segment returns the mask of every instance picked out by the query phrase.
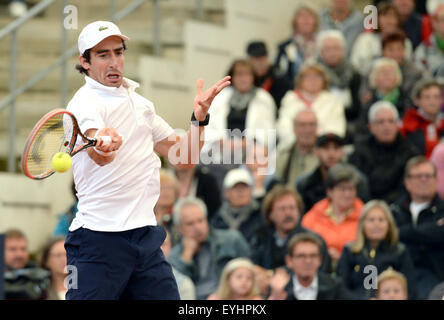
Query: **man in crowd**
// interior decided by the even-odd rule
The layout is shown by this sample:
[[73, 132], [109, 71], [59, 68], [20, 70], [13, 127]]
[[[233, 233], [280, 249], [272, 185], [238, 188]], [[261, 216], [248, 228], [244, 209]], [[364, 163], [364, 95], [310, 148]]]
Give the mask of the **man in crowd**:
[[[312, 172], [301, 177], [298, 181], [296, 186], [298, 191], [302, 196], [306, 211], [310, 210], [314, 204], [326, 197], [326, 190], [324, 185], [329, 169], [344, 159], [344, 150], [343, 148], [344, 140], [336, 134], [329, 133], [318, 137], [316, 144], [315, 153], [319, 160], [320, 164]], [[358, 172], [357, 194], [359, 198], [365, 202], [369, 199], [369, 189], [366, 177], [362, 173]]]
[[385, 101], [379, 101], [371, 106], [368, 113], [370, 136], [366, 137], [363, 141], [358, 141], [355, 145], [355, 150], [349, 158], [349, 162], [354, 165], [366, 175], [369, 183], [370, 193], [372, 199], [382, 199], [390, 203], [396, 200], [403, 193], [403, 175], [406, 162], [417, 153], [411, 145], [398, 131], [399, 115], [395, 106], [389, 102]]
[[181, 242], [174, 246], [170, 253], [169, 260], [173, 267], [193, 280], [196, 290], [196, 297], [198, 300], [205, 299], [217, 289], [220, 277], [225, 264], [232, 259], [239, 257], [249, 257], [250, 253], [250, 249], [248, 244], [241, 234], [235, 230], [224, 230], [210, 229], [207, 218], [207, 210], [205, 205], [202, 200], [195, 198], [183, 198], [178, 201], [173, 210], [173, 222], [181, 236]]
[[438, 181], [436, 168], [434, 164], [423, 156], [416, 156], [408, 161], [406, 165], [404, 181], [408, 194], [402, 197], [391, 206], [399, 231], [400, 239], [408, 248], [412, 257], [416, 270], [418, 287], [418, 299], [426, 299], [433, 287], [444, 280], [444, 252], [442, 248], [444, 247], [444, 203], [439, 197], [437, 193], [437, 187]]

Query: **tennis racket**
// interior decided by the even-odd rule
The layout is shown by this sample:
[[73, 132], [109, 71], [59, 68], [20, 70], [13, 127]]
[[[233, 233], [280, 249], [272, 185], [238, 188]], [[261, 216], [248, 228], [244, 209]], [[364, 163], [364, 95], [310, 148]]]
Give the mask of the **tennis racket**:
[[[93, 146], [103, 146], [111, 143], [111, 137], [107, 136], [103, 136], [94, 138], [88, 138], [81, 132], [77, 121], [74, 115], [65, 109], [54, 109], [42, 117], [33, 128], [27, 139], [25, 147], [22, 154], [21, 163], [22, 170], [26, 176], [32, 179], [39, 180], [44, 179], [50, 176], [55, 172], [52, 166], [52, 159], [55, 154], [61, 152], [67, 153], [71, 156], [75, 155], [79, 152]], [[79, 135], [85, 143], [75, 148], [76, 142]]]

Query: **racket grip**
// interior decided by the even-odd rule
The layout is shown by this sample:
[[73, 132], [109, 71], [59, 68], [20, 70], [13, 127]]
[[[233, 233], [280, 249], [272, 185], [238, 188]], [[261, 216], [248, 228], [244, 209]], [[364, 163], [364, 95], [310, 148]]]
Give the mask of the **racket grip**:
[[111, 140], [112, 141], [110, 136], [98, 136], [97, 138], [96, 136], [97, 141], [96, 143], [96, 147], [99, 146], [105, 146], [111, 144]]

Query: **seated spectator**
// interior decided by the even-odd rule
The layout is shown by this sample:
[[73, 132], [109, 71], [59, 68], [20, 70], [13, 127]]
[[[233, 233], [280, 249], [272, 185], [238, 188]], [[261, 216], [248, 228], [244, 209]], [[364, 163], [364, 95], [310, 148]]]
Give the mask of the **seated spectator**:
[[321, 245], [319, 239], [311, 234], [301, 233], [292, 237], [288, 245], [286, 260], [286, 265], [290, 270], [290, 274], [286, 274], [287, 271], [281, 270], [275, 275], [271, 281], [271, 293], [269, 299], [273, 300], [344, 300], [349, 298], [345, 288], [340, 279], [336, 279], [324, 273], [320, 272], [320, 266], [322, 262]]
[[60, 215], [59, 220], [53, 232], [53, 236], [62, 236], [66, 237], [67, 236], [69, 231], [69, 227], [75, 217], [78, 210], [77, 207], [78, 203], [78, 199], [76, 193], [77, 193], [75, 187], [74, 180], [71, 185], [71, 189], [74, 200], [74, 202], [70, 208], [64, 213]]
[[67, 264], [66, 252], [64, 247], [65, 239], [64, 237], [58, 236], [50, 239], [44, 247], [41, 260], [41, 268], [48, 270], [51, 274], [51, 282], [49, 287], [47, 291], [47, 300], [65, 300], [65, 295], [68, 289], [65, 285], [65, 279], [67, 275], [65, 268]]
[[364, 206], [359, 222], [356, 241], [346, 245], [339, 260], [336, 274], [341, 277], [346, 287], [354, 298], [367, 300], [376, 296], [376, 290], [368, 289], [364, 287], [365, 280], [368, 274], [363, 271], [368, 264], [376, 267], [379, 274], [388, 269], [392, 268], [402, 273], [407, 277], [409, 286], [410, 298], [414, 298], [414, 293], [416, 285], [415, 270], [409, 253], [405, 246], [399, 242], [398, 231], [394, 219], [388, 206], [384, 201], [376, 200], [372, 200]]
[[343, 1], [331, 0], [331, 8], [322, 10], [320, 14], [320, 31], [334, 29], [341, 31], [345, 35], [347, 46], [347, 57], [350, 56], [351, 49], [357, 38], [363, 29], [364, 16], [357, 10], [352, 8], [352, 0], [341, 0]]
[[293, 133], [293, 127], [292, 122], [296, 114], [301, 110], [309, 108], [315, 112], [318, 122], [318, 134], [323, 134], [329, 132], [333, 132], [340, 136], [345, 136], [346, 126], [346, 121], [344, 107], [340, 99], [328, 91], [328, 79], [323, 67], [316, 63], [310, 63], [304, 65], [301, 69], [295, 81], [295, 90], [287, 92], [282, 101], [277, 124], [277, 131], [280, 143], [287, 142], [292, 139]]
[[428, 71], [431, 76], [435, 77], [444, 62], [444, 12], [444, 3], [437, 1], [433, 1], [430, 6], [429, 13], [432, 18], [432, 34], [419, 45], [415, 51], [414, 56], [415, 63], [421, 68]]
[[[382, 56], [382, 39], [387, 35], [398, 31], [402, 29], [401, 18], [395, 6], [391, 3], [382, 3], [377, 6], [378, 12], [378, 28], [374, 30], [367, 30], [360, 34], [353, 46], [350, 58], [350, 61], [354, 67], [358, 70], [363, 77], [367, 77], [370, 73], [373, 62]], [[405, 60], [410, 61], [413, 54], [412, 45], [408, 37], [405, 41], [405, 53], [404, 51]]]
[[393, 4], [399, 13], [401, 18], [402, 27], [407, 36], [410, 40], [412, 44], [414, 50], [421, 43], [422, 39], [422, 33], [423, 23], [421, 15], [415, 11], [415, 0], [393, 0]]
[[[185, 275], [176, 269], [177, 268], [172, 267], [173, 274], [176, 280], [179, 292], [180, 298], [182, 300], [196, 300], [195, 288], [194, 284], [190, 277]], [[166, 230], [166, 237], [163, 244], [161, 245], [161, 249], [167, 261], [172, 247], [171, 237], [171, 233]]]
[[248, 43], [247, 51], [255, 76], [255, 86], [261, 88], [270, 93], [274, 100], [277, 110], [279, 109], [281, 101], [286, 92], [292, 89], [294, 83], [288, 77], [280, 73], [276, 66], [272, 66], [268, 55], [268, 51], [265, 43], [261, 41], [256, 41]]
[[227, 263], [222, 273], [217, 291], [209, 296], [207, 300], [262, 300], [257, 291], [254, 266], [249, 259], [242, 258], [236, 258]]
[[334, 269], [346, 243], [356, 240], [356, 232], [360, 215], [364, 204], [357, 196], [356, 187], [358, 181], [356, 170], [351, 166], [347, 164], [337, 164], [329, 170], [325, 184], [327, 197], [314, 205], [312, 209], [305, 214], [302, 220], [302, 226], [320, 235], [326, 242], [330, 256], [332, 260]]
[[381, 58], [376, 60], [372, 68], [369, 78], [369, 89], [363, 99], [365, 102], [363, 106], [360, 129], [357, 134], [362, 135], [368, 134], [368, 129], [365, 127], [368, 122], [368, 110], [375, 102], [382, 101], [386, 101], [391, 103], [396, 107], [401, 118], [403, 117], [406, 109], [406, 94], [403, 92], [402, 87], [403, 78], [399, 66], [395, 60], [388, 58]]
[[439, 196], [443, 201], [444, 199], [444, 143], [440, 142], [434, 149], [431, 156], [430, 160], [434, 163], [437, 169], [437, 173], [438, 185], [437, 190]]
[[418, 299], [426, 299], [433, 287], [444, 280], [444, 251], [442, 250], [444, 243], [444, 203], [439, 197], [437, 193], [437, 170], [433, 163], [422, 156], [416, 156], [408, 161], [405, 171], [405, 179], [404, 181], [408, 194], [402, 197], [392, 205], [392, 209], [399, 231], [400, 239], [408, 248], [413, 260], [416, 269], [418, 289]]
[[[266, 196], [263, 203], [263, 211], [267, 225], [257, 232], [251, 243], [252, 253], [252, 259], [255, 264], [267, 269], [275, 269], [285, 265], [285, 255], [289, 239], [294, 235], [303, 232], [311, 232], [307, 230], [300, 225], [301, 217], [303, 210], [303, 203], [299, 195], [293, 189], [277, 185]], [[317, 234], [322, 244], [322, 254], [323, 256], [321, 269], [325, 272], [330, 272], [330, 262], [325, 243]]]
[[[405, 48], [406, 38], [402, 32], [398, 31], [397, 32], [391, 33], [384, 36], [382, 40], [382, 47], [383, 57], [390, 58], [396, 61], [399, 65], [402, 76], [402, 81], [401, 88], [402, 92], [407, 94], [412, 92], [416, 83], [423, 77], [423, 71], [416, 66], [411, 60], [406, 58], [406, 46]], [[406, 100], [405, 102], [406, 106], [411, 106], [413, 102], [412, 102], [408, 96], [406, 96]]]
[[[171, 172], [161, 168], [160, 173], [160, 193], [159, 198], [154, 208], [154, 211], [158, 225], [163, 226], [167, 230], [171, 232], [172, 230], [172, 213], [174, 205], [179, 196], [179, 184], [175, 175]], [[176, 241], [171, 241], [174, 243]]]
[[390, 203], [399, 198], [404, 191], [403, 182], [403, 178], [405, 165], [410, 158], [419, 153], [416, 150], [398, 131], [399, 116], [396, 108], [390, 102], [380, 101], [372, 105], [368, 113], [370, 135], [355, 143], [355, 149], [349, 158], [349, 162], [355, 166], [367, 176], [369, 185], [371, 199], [382, 199]]
[[51, 277], [48, 271], [37, 267], [36, 263], [30, 260], [28, 248], [28, 241], [24, 233], [17, 229], [10, 229], [5, 232], [4, 243], [4, 260], [5, 264], [4, 283], [5, 300], [39, 300], [46, 299]]
[[291, 38], [279, 44], [278, 49], [278, 53], [275, 65], [278, 69], [280, 74], [287, 77], [287, 81], [291, 82], [291, 87], [293, 87], [295, 78], [304, 62], [315, 55], [316, 35], [319, 24], [319, 19], [317, 11], [306, 5], [301, 5], [296, 10], [292, 22], [292, 30], [293, 32]]
[[195, 166], [194, 168], [190, 169], [174, 167], [174, 171], [178, 182], [179, 194], [179, 198], [190, 197], [196, 197], [203, 200], [208, 210], [208, 216], [210, 220], [220, 207], [222, 203], [221, 193], [216, 178], [208, 168], [199, 166]]
[[423, 79], [415, 88], [413, 95], [415, 105], [419, 108], [410, 108], [404, 117], [401, 130], [402, 134], [417, 148], [419, 152], [429, 158], [431, 157], [433, 149], [438, 145], [440, 138], [444, 137], [444, 114], [441, 110], [441, 105], [443, 101], [442, 93], [442, 86], [434, 80], [430, 79]]
[[17, 229], [10, 229], [5, 232], [5, 244], [4, 259], [5, 263], [6, 271], [11, 271], [20, 269], [33, 268], [37, 266], [35, 262], [31, 261], [29, 257], [28, 245], [28, 241], [24, 233]]
[[[343, 161], [344, 155], [344, 147], [343, 149], [344, 140], [340, 137], [334, 134], [326, 134], [321, 136], [317, 140], [315, 150], [315, 154], [319, 161], [319, 165], [311, 172], [300, 177], [297, 182], [296, 188], [301, 195], [307, 212], [314, 204], [320, 201], [326, 197], [325, 183], [329, 170], [335, 165]], [[369, 188], [367, 178], [362, 173], [357, 172], [358, 176], [357, 189], [358, 197], [364, 201], [369, 200]]]
[[296, 185], [296, 182], [299, 177], [315, 169], [319, 162], [319, 161], [314, 152], [317, 135], [317, 120], [316, 115], [311, 109], [303, 109], [294, 116], [293, 125], [294, 139], [289, 143], [280, 143], [277, 148], [276, 165], [276, 175], [283, 183], [292, 188]]
[[252, 193], [253, 181], [248, 171], [244, 169], [232, 169], [226, 176], [224, 182], [224, 191], [225, 199], [220, 209], [210, 222], [213, 227], [217, 229], [230, 229], [239, 231], [244, 237], [247, 242], [250, 242], [257, 229], [261, 228], [265, 224], [262, 216], [259, 202], [252, 197]]
[[394, 270], [388, 269], [380, 274], [378, 278], [378, 287], [376, 300], [407, 300], [408, 296], [408, 289], [407, 280], [403, 274]]
[[[211, 108], [211, 120], [205, 131], [205, 142], [203, 152], [207, 152], [212, 149], [214, 143], [219, 151], [221, 143], [231, 145], [235, 144], [233, 139], [251, 138], [255, 138], [265, 146], [268, 140], [263, 131], [275, 130], [276, 106], [272, 97], [268, 92], [261, 88], [255, 87], [254, 82], [254, 72], [251, 63], [247, 60], [240, 59], [234, 61], [229, 70], [228, 74], [231, 78], [232, 85], [224, 89], [213, 101]], [[245, 130], [247, 130], [247, 137], [239, 135]]]
[[169, 261], [174, 268], [192, 279], [196, 289], [196, 298], [199, 300], [205, 299], [216, 290], [223, 269], [229, 260], [239, 257], [249, 257], [250, 253], [250, 249], [248, 244], [241, 234], [235, 230], [219, 230], [210, 228], [207, 219], [207, 210], [205, 205], [202, 200], [195, 198], [185, 198], [179, 200], [176, 204], [173, 211], [173, 222], [181, 236], [181, 241], [173, 247], [169, 256]]
[[317, 43], [318, 61], [324, 68], [326, 72], [328, 80], [329, 91], [335, 94], [341, 101], [344, 106], [347, 122], [349, 134], [352, 135], [354, 131], [350, 126], [352, 121], [357, 120], [361, 109], [361, 104], [359, 96], [359, 91], [361, 83], [361, 76], [349, 62], [346, 58], [346, 43], [345, 38], [341, 32], [337, 30], [322, 31], [319, 35]]

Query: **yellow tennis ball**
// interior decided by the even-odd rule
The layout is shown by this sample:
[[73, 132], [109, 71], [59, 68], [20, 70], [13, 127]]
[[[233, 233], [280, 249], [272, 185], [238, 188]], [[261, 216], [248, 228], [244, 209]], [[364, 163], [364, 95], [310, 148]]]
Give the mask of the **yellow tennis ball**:
[[60, 152], [54, 155], [52, 159], [52, 166], [55, 171], [61, 173], [65, 172], [71, 168], [72, 162], [71, 156], [68, 153]]

